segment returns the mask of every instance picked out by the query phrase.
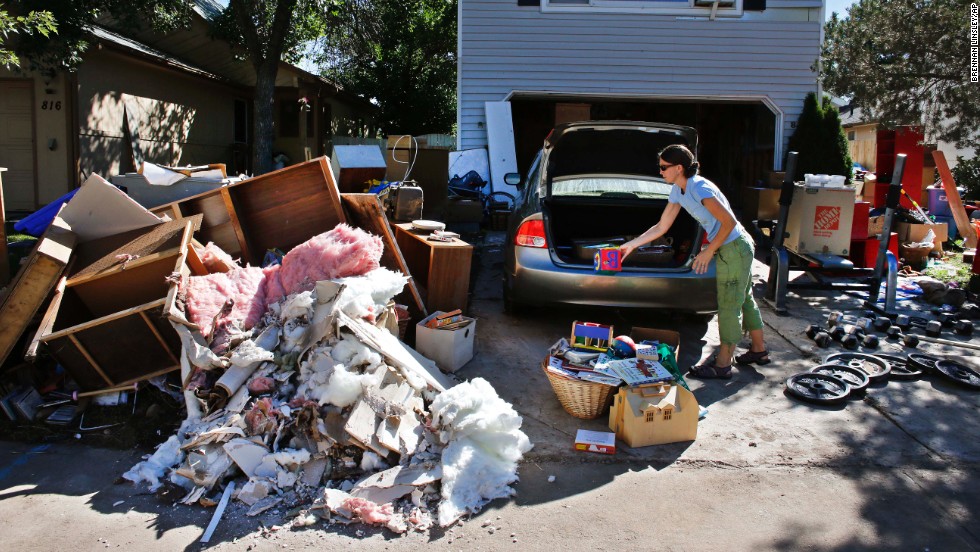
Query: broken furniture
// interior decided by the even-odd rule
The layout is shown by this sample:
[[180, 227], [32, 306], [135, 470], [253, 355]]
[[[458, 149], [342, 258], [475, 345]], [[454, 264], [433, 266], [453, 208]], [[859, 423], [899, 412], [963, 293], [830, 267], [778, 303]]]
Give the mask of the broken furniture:
[[192, 271], [188, 267], [187, 257], [196, 254], [189, 245], [196, 226], [200, 224], [199, 216], [165, 223], [148, 229], [140, 229], [91, 241], [78, 246], [72, 269], [61, 280], [35, 337], [84, 390], [110, 389], [143, 380], [178, 369], [181, 342], [168, 317], [176, 312], [178, 279], [174, 275], [188, 275]]
[[[61, 218], [56, 217], [41, 238], [25, 264], [19, 271], [0, 302], [0, 365], [4, 362], [15, 346], [17, 342], [55, 287], [70, 259], [76, 240], [76, 236]], [[5, 257], [1, 260], [6, 263]]]
[[440, 242], [427, 240], [428, 233], [412, 230], [412, 223], [399, 223], [393, 225], [397, 244], [414, 278], [425, 290], [425, 303], [429, 310], [449, 311], [466, 308], [473, 249], [472, 245], [457, 239], [451, 242]]
[[[766, 300], [773, 303], [778, 315], [787, 315], [786, 294], [789, 289], [835, 290], [868, 293], [867, 307], [880, 311], [877, 302], [882, 283], [887, 277], [884, 313], [894, 312], [897, 283], [897, 259], [888, 249], [888, 240], [881, 240], [875, 268], [856, 268], [852, 262], [835, 254], [807, 253], [805, 248], [791, 249], [786, 242], [788, 231], [788, 219], [794, 199], [794, 188], [793, 175], [796, 169], [797, 152], [789, 152], [786, 173], [780, 197], [780, 215], [774, 233]], [[901, 191], [901, 180], [905, 162], [905, 155], [899, 154], [896, 159], [894, 177], [889, 191], [883, 231], [883, 236], [890, 236]], [[822, 210], [823, 205], [812, 205], [816, 217], [809, 223], [814, 227], [807, 232], [820, 233], [833, 215], [832, 208]], [[796, 270], [804, 270], [814, 281], [788, 281], [791, 267]], [[840, 238], [849, 245], [850, 229]], [[804, 240], [796, 239], [797, 245]]]
[[110, 182], [115, 185], [124, 187], [132, 198], [145, 207], [152, 208], [162, 205], [179, 201], [186, 198], [208, 192], [221, 187], [225, 184], [221, 179], [201, 178], [193, 176], [184, 177], [170, 185], [162, 185], [150, 183], [146, 176], [140, 173], [127, 173], [110, 177]]
[[267, 250], [272, 249], [288, 250], [314, 236], [332, 229], [339, 223], [345, 221], [338, 191], [326, 157], [321, 157], [311, 161], [298, 164], [176, 202], [158, 207], [152, 211], [159, 215], [165, 214], [175, 219], [201, 214], [204, 216], [199, 236], [201, 243], [212, 241], [232, 256], [240, 257], [245, 264], [260, 265]]

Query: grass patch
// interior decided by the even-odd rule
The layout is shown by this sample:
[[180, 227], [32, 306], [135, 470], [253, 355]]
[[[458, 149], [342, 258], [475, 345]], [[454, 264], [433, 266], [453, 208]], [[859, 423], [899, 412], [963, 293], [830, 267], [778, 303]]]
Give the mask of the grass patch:
[[953, 282], [959, 287], [963, 289], [967, 289], [971, 276], [971, 266], [963, 261], [961, 256], [949, 256], [941, 262], [932, 265], [925, 269], [922, 273], [927, 276], [931, 277], [948, 284]]

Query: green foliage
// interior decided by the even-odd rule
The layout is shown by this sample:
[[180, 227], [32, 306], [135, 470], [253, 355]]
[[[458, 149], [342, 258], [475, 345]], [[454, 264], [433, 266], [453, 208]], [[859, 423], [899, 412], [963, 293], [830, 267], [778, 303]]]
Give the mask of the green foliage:
[[339, 7], [333, 14], [319, 60], [325, 74], [342, 84], [344, 88], [377, 104], [380, 110], [380, 126], [389, 134], [449, 133], [455, 122], [456, 96], [456, 26], [457, 0], [352, 0]]
[[818, 101], [815, 93], [810, 93], [805, 97], [803, 110], [798, 120], [796, 129], [788, 143], [788, 151], [797, 151], [799, 155], [795, 178], [802, 179], [803, 174], [820, 174], [843, 175], [850, 181], [852, 163], [846, 137], [842, 128], [838, 109], [826, 97], [822, 107]]
[[975, 200], [980, 199], [980, 155], [971, 159], [965, 159], [962, 157], [957, 157], [957, 162], [955, 167], [951, 169], [952, 174], [957, 187], [962, 187], [966, 189], [965, 197]]
[[176, 28], [186, 23], [190, 15], [192, 4], [184, 0], [148, 0], [138, 3], [127, 0], [18, 0], [9, 3], [12, 13], [38, 13], [41, 9], [51, 17], [51, 25], [56, 26], [56, 34], [49, 31], [21, 35], [12, 48], [15, 54], [27, 61], [31, 70], [56, 69], [72, 70], [80, 64], [82, 55], [89, 45], [86, 27], [95, 24], [119, 28], [151, 28], [164, 31]]
[[972, 269], [971, 265], [963, 262], [961, 255], [950, 255], [941, 263], [936, 263], [923, 270], [923, 274], [945, 283], [956, 283], [961, 289], [966, 289], [970, 281], [972, 273]]
[[295, 64], [301, 60], [307, 43], [320, 37], [326, 30], [326, 15], [344, 0], [281, 0], [273, 1], [251, 0], [233, 0], [212, 22], [212, 31], [215, 36], [230, 43], [242, 57], [254, 63], [270, 59]]
[[960, 147], [975, 147], [980, 144], [980, 86], [970, 81], [969, 14], [968, 4], [962, 0], [858, 0], [843, 19], [834, 14], [825, 26], [825, 39], [817, 66], [825, 88], [835, 95], [851, 97], [854, 104], [862, 108], [869, 118], [892, 128], [904, 125], [924, 126], [930, 139], [954, 142]]
[[57, 33], [57, 25], [52, 14], [47, 11], [30, 11], [25, 15], [12, 15], [5, 10], [3, 6], [0, 6], [0, 64], [8, 69], [20, 66], [19, 57], [14, 51], [8, 48], [9, 41], [17, 34], [38, 34], [46, 38], [53, 33]]

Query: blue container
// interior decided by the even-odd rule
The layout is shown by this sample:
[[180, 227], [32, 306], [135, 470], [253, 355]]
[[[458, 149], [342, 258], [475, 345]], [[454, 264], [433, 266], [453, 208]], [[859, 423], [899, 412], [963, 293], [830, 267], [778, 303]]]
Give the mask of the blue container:
[[[927, 188], [928, 196], [928, 202], [929, 214], [937, 216], [952, 216], [952, 214], [946, 194], [945, 190], [942, 186], [938, 188], [932, 187]], [[965, 193], [965, 188], [957, 188], [961, 196]]]

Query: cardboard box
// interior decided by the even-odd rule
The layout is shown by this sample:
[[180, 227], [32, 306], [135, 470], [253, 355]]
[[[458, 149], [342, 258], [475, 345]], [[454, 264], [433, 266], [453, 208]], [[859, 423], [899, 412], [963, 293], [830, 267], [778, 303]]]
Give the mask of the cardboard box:
[[435, 361], [440, 370], [450, 373], [455, 372], [473, 358], [476, 328], [476, 319], [462, 316], [460, 321], [471, 321], [466, 326], [453, 329], [436, 329], [427, 327], [427, 323], [445, 313], [441, 311], [436, 311], [416, 325], [416, 350], [423, 355]]
[[781, 190], [777, 188], [760, 188], [748, 187], [744, 189], [743, 198], [743, 208], [744, 216], [751, 220], [778, 220], [779, 206], [778, 201]]
[[629, 335], [634, 341], [638, 343], [642, 341], [656, 341], [670, 345], [674, 350], [675, 358], [679, 358], [680, 334], [673, 330], [669, 330], [639, 327], [634, 327], [631, 331]]
[[605, 454], [615, 454], [616, 450], [615, 443], [616, 434], [609, 432], [602, 432], [579, 429], [576, 434], [575, 442], [574, 446], [575, 450]]
[[785, 178], [785, 171], [766, 171], [766, 184], [769, 188], [778, 189], [782, 187], [783, 181]]
[[696, 440], [699, 406], [694, 396], [691, 392], [679, 385], [663, 383], [645, 386], [621, 388], [614, 398], [609, 417], [609, 428], [615, 432], [617, 438], [634, 448], [652, 445]]
[[797, 184], [795, 190], [787, 219], [785, 245], [789, 250], [802, 254], [810, 253], [847, 256], [850, 245], [852, 224], [854, 212], [855, 193], [852, 188], [816, 187]]
[[942, 254], [942, 244], [948, 240], [948, 226], [944, 223], [930, 224], [916, 224], [901, 222], [896, 225], [896, 230], [900, 244], [915, 243], [922, 241], [930, 230], [934, 231], [935, 236], [932, 250]]
[[884, 227], [885, 215], [879, 215], [877, 216], [869, 217], [868, 222], [868, 237], [872, 237], [879, 236], [884, 232]]

